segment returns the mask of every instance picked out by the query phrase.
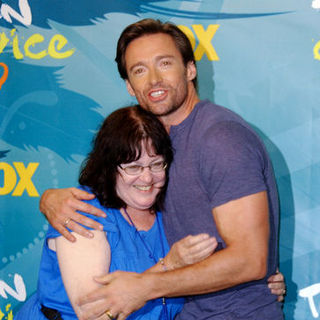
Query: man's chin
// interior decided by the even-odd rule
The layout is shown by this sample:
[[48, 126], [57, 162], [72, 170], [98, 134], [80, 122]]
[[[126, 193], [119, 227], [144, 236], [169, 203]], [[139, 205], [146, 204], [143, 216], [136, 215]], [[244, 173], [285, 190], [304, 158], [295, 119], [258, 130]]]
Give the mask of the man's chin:
[[180, 107], [164, 105], [159, 104], [160, 105], [150, 105], [145, 109], [147, 110], [153, 114], [158, 117], [165, 117], [175, 112]]

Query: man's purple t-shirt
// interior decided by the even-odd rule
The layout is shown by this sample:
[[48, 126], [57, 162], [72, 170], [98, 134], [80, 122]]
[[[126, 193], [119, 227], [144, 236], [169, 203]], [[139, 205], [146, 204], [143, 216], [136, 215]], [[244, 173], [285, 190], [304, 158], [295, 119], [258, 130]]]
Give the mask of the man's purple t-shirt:
[[229, 201], [262, 191], [267, 190], [269, 205], [270, 231], [268, 266], [268, 271], [265, 279], [244, 284], [214, 293], [189, 297], [182, 311], [176, 318], [180, 320], [205, 319], [225, 320], [232, 319], [267, 319], [277, 320], [283, 318], [281, 308], [276, 296], [271, 294], [267, 286], [267, 277], [275, 272], [278, 262], [277, 256], [278, 226], [279, 213], [277, 191], [272, 166], [263, 144], [257, 135], [243, 119], [228, 109], [213, 104], [208, 101], [201, 101], [195, 107], [191, 114], [179, 126], [171, 126], [170, 135], [175, 152], [173, 162], [170, 169], [169, 181], [163, 218], [167, 237], [170, 244], [190, 234], [207, 233], [216, 237], [224, 248], [225, 244], [218, 232], [212, 214], [212, 209]]

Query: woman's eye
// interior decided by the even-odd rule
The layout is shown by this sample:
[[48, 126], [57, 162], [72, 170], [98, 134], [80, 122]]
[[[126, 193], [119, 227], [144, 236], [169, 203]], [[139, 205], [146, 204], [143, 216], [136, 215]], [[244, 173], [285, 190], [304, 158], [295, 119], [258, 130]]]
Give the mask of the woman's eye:
[[127, 168], [125, 169], [132, 170], [139, 170], [140, 168], [140, 166], [136, 165], [132, 166], [125, 167]]
[[152, 164], [151, 166], [154, 168], [161, 168], [163, 166], [163, 162], [161, 161], [162, 162], [157, 162]]

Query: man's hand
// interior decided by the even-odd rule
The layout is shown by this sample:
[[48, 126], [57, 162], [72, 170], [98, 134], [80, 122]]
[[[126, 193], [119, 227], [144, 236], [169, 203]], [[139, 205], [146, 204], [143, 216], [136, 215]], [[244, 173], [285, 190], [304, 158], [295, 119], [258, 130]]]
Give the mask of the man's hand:
[[69, 188], [65, 189], [49, 189], [44, 192], [40, 200], [40, 211], [44, 214], [51, 225], [67, 239], [73, 242], [77, 239], [69, 232], [67, 228], [85, 237], [93, 237], [92, 233], [83, 227], [79, 225], [79, 223], [97, 230], [102, 230], [102, 225], [95, 221], [76, 212], [78, 210], [97, 216], [106, 217], [105, 213], [101, 210], [80, 200], [89, 200], [94, 198], [94, 195], [82, 190], [75, 188]]
[[[103, 284], [100, 288], [82, 297], [78, 303], [81, 307], [82, 313], [81, 320], [95, 319], [108, 310], [113, 315], [117, 315], [118, 320], [124, 319], [130, 314], [143, 306], [150, 297], [148, 294], [148, 278], [141, 274], [117, 271], [104, 276], [95, 278], [98, 283]], [[211, 237], [207, 234], [201, 234], [194, 236], [188, 236], [175, 243], [166, 257], [164, 258], [166, 267], [173, 269], [178, 268], [198, 262], [204, 259], [212, 254], [217, 246], [217, 242], [215, 238]], [[153, 267], [146, 272], [157, 272]]]
[[273, 275], [268, 278], [268, 286], [272, 293], [278, 296], [278, 301], [281, 302], [284, 300], [284, 296], [286, 293], [286, 287], [283, 274], [281, 272], [277, 272], [277, 273]]
[[[104, 286], [86, 295], [79, 300], [78, 303], [82, 308], [83, 312], [81, 320], [88, 320], [95, 319], [108, 310], [112, 315], [117, 316], [117, 320], [124, 320], [133, 312], [141, 308], [148, 301], [148, 287], [145, 275], [131, 272], [116, 271], [100, 277], [95, 277], [95, 280]], [[93, 303], [91, 309], [89, 303]]]

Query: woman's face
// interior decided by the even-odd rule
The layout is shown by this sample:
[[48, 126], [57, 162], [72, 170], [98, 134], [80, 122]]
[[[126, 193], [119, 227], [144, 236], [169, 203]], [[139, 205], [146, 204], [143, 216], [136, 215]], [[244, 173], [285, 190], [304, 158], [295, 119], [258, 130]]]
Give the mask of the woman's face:
[[[146, 143], [142, 143], [142, 150], [141, 157], [136, 161], [130, 163], [122, 164], [116, 179], [116, 191], [118, 196], [127, 204], [128, 208], [133, 208], [139, 210], [145, 210], [150, 208], [154, 203], [158, 194], [165, 183], [166, 179], [165, 169], [156, 172], [152, 172], [149, 167], [145, 167], [154, 164], [158, 164], [164, 160], [162, 156], [156, 155], [153, 151], [150, 156], [146, 150], [152, 151], [152, 147], [146, 148]], [[135, 175], [129, 175], [124, 169], [133, 166], [142, 166], [146, 168], [140, 173]]]

